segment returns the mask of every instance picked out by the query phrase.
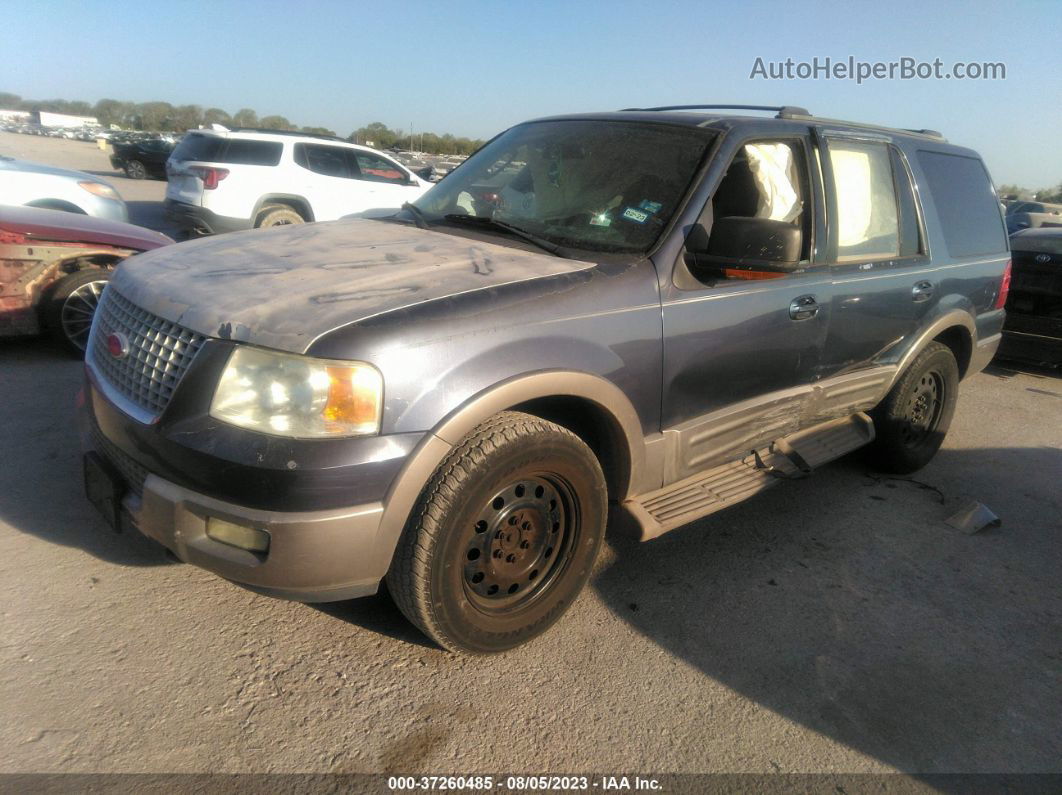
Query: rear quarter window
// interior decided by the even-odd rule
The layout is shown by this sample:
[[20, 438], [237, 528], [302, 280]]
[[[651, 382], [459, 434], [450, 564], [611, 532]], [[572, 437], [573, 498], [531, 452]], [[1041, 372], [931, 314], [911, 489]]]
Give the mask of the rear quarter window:
[[219, 158], [219, 162], [250, 165], [274, 166], [279, 163], [283, 149], [283, 144], [279, 142], [239, 139], [229, 139], [227, 146]]
[[972, 157], [920, 150], [917, 157], [925, 176], [930, 196], [940, 223], [949, 255], [953, 257], [962, 257], [1005, 252], [1008, 248], [1001, 212], [988, 175], [981, 160]]

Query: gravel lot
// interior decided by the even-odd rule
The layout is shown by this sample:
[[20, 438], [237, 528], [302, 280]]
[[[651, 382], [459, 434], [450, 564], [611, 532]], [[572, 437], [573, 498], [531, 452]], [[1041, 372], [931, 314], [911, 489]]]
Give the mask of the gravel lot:
[[[612, 537], [600, 571], [575, 608], [551, 632], [528, 647], [491, 659], [452, 656], [427, 645], [384, 596], [317, 607], [262, 598], [189, 566], [170, 563], [159, 547], [137, 535], [112, 535], [81, 495], [79, 453], [71, 415], [81, 367], [42, 341], [0, 341], [0, 590], [0, 772], [591, 772], [1062, 772], [1062, 378], [994, 368], [965, 382], [952, 430], [937, 460], [911, 480], [874, 475], [856, 456], [828, 466], [806, 481], [784, 483], [758, 498], [645, 545]], [[135, 219], [150, 226], [165, 184], [115, 177], [103, 152], [83, 143], [0, 134], [0, 152], [105, 173], [134, 208]], [[982, 501], [1003, 519], [1002, 527], [966, 536], [942, 522], [968, 496]]]

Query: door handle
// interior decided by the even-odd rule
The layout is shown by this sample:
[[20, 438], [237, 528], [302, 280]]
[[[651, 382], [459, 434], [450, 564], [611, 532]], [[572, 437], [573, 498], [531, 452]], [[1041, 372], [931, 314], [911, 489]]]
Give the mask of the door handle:
[[918, 281], [912, 288], [912, 300], [915, 302], [924, 302], [932, 297], [934, 286], [931, 281]]
[[804, 320], [815, 316], [819, 310], [819, 305], [813, 295], [805, 295], [797, 298], [792, 301], [789, 308], [789, 315], [792, 320]]

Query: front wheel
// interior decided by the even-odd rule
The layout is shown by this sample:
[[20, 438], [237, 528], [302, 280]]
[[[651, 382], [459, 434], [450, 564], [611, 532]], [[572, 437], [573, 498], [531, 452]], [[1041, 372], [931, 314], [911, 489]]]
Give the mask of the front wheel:
[[92, 322], [103, 290], [110, 276], [110, 271], [97, 268], [89, 268], [78, 271], [63, 278], [54, 285], [46, 299], [43, 307], [45, 324], [53, 337], [76, 355], [83, 354], [87, 345]]
[[601, 467], [591, 450], [578, 437], [562, 427], [525, 413], [503, 412], [477, 427], [453, 450], [428, 483], [405, 528], [387, 576], [388, 589], [404, 614], [434, 641], [453, 652], [494, 653], [511, 649], [546, 631], [571, 606], [588, 579], [604, 535], [607, 512], [607, 491]]
[[914, 472], [928, 464], [942, 444], [953, 416], [958, 395], [959, 373], [954, 355], [948, 347], [933, 341], [915, 360], [872, 414], [877, 437], [869, 449], [873, 464], [886, 471], [904, 474]]

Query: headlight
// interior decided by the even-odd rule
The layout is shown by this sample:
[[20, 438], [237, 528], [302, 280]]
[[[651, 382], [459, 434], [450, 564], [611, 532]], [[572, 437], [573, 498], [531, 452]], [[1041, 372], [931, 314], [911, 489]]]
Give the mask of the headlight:
[[369, 364], [321, 359], [273, 352], [239, 345], [232, 352], [212, 399], [209, 415], [230, 424], [266, 433], [297, 438], [337, 437], [374, 434], [379, 432], [382, 409], [383, 383], [381, 374]]
[[89, 181], [79, 181], [78, 185], [85, 190], [98, 196], [109, 199], [118, 199], [119, 197], [116, 191], [108, 185], [99, 182]]

